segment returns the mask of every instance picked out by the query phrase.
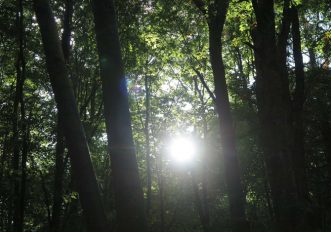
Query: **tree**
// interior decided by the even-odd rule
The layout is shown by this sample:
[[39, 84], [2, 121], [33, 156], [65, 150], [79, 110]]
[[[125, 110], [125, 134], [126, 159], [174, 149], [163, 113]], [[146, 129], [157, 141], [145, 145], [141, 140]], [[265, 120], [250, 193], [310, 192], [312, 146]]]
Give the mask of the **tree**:
[[54, 93], [59, 113], [60, 121], [63, 122], [63, 129], [69, 152], [72, 166], [72, 170], [74, 178], [80, 197], [81, 204], [84, 212], [87, 227], [89, 231], [107, 231], [109, 230], [103, 208], [97, 183], [90, 158], [89, 152], [83, 128], [81, 124], [75, 99], [73, 92], [72, 86], [68, 78], [64, 57], [58, 35], [54, 18], [48, 0], [35, 0], [34, 7], [40, 28], [46, 59], [47, 68]]
[[222, 54], [222, 34], [226, 17], [229, 1], [224, 1], [220, 0], [208, 5], [208, 15], [205, 11], [205, 7], [203, 1], [195, 1], [196, 6], [200, 9], [207, 19], [209, 32], [209, 44], [210, 60], [213, 72], [216, 99], [215, 102], [219, 120], [221, 136], [221, 141], [224, 159], [227, 186], [229, 195], [230, 209], [233, 231], [245, 231], [249, 230], [245, 214], [245, 197], [241, 181], [239, 164], [237, 156], [235, 132], [231, 111], [225, 75], [225, 71]]
[[112, 0], [105, 0], [101, 1], [92, 1], [95, 23], [96, 39], [98, 51], [100, 68], [100, 74], [102, 81], [104, 112], [108, 142], [111, 159], [111, 164], [117, 216], [117, 220], [120, 232], [139, 231], [145, 231], [145, 223], [143, 194], [139, 178], [138, 168], [135, 153], [135, 149], [133, 141], [126, 83], [122, 61], [120, 44], [118, 35], [115, 8], [114, 4]]
[[[247, 1], [238, 0], [226, 1], [211, 0], [199, 1], [161, 0], [95, 1], [94, 7], [90, 1], [58, 0], [54, 1], [34, 0], [40, 11], [36, 18], [34, 6], [27, 1], [0, 1], [0, 232], [27, 231], [35, 232], [48, 231], [66, 232], [77, 231], [139, 231], [172, 232], [231, 231], [235, 230], [233, 207], [243, 216], [241, 222], [254, 232], [297, 231], [331, 231], [331, 148], [331, 93], [330, 88], [331, 6], [329, 1], [269, 1], [265, 0]], [[226, 156], [225, 149], [236, 153], [237, 161]], [[235, 178], [229, 179], [236, 168], [229, 170], [232, 162], [238, 163]], [[231, 196], [230, 183], [242, 190]], [[124, 143], [131, 150], [113, 149]], [[138, 218], [147, 220], [145, 226]]]
[[[62, 126], [63, 124], [58, 116], [57, 123], [57, 133], [56, 137], [57, 141], [56, 145], [55, 164], [54, 190], [52, 210], [52, 217], [51, 228], [53, 232], [59, 232], [61, 227], [61, 209], [63, 201], [63, 183], [65, 168], [65, 144], [63, 131]], [[63, 21], [63, 30], [61, 42], [62, 48], [66, 66], [69, 62], [70, 47], [71, 29], [73, 10], [73, 0], [66, 0], [65, 3], [65, 9]]]
[[304, 70], [304, 66], [302, 57], [300, 28], [298, 11], [296, 6], [292, 6], [291, 9], [292, 31], [291, 31], [293, 39], [293, 53], [295, 65], [295, 87], [292, 106], [293, 110], [293, 137], [294, 135], [293, 144], [294, 149], [293, 154], [293, 165], [297, 189], [297, 193], [302, 202], [309, 200], [306, 175], [305, 162], [304, 135], [304, 128], [302, 116], [305, 98], [305, 90], [304, 81], [305, 77]]
[[289, 9], [289, 1], [284, 1], [284, 6], [281, 31], [276, 39], [274, 5], [274, 1], [256, 1], [252, 1], [257, 23], [252, 32], [252, 36], [254, 43], [255, 62], [257, 75], [256, 82], [256, 93], [259, 117], [261, 128], [261, 139], [263, 146], [273, 201], [273, 206], [275, 213], [277, 227], [279, 231], [291, 231], [296, 230], [298, 215], [297, 197], [292, 167], [292, 141], [291, 134], [292, 130], [291, 123], [291, 106], [289, 88], [286, 64], [286, 47], [290, 24]]

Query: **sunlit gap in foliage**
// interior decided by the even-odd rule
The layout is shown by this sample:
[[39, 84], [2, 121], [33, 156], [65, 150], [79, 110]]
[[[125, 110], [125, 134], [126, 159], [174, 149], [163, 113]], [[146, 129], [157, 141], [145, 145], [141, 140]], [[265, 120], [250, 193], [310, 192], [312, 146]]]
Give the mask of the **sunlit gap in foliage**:
[[188, 137], [180, 136], [176, 136], [169, 141], [168, 148], [168, 153], [170, 157], [170, 160], [176, 163], [176, 164], [185, 165], [190, 165], [196, 160], [198, 147], [197, 148], [196, 144], [192, 138]]

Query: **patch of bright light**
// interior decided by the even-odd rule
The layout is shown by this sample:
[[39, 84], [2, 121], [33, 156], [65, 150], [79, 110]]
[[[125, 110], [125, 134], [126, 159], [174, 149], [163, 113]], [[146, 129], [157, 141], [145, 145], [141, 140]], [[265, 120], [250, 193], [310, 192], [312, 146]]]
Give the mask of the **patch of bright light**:
[[194, 158], [196, 153], [196, 149], [195, 145], [192, 140], [188, 139], [190, 138], [179, 137], [174, 139], [170, 142], [169, 149], [170, 155], [172, 159], [173, 160], [178, 163], [187, 163], [192, 162]]
[[188, 103], [185, 103], [184, 107], [182, 108], [184, 111], [188, 111], [192, 110], [192, 104]]

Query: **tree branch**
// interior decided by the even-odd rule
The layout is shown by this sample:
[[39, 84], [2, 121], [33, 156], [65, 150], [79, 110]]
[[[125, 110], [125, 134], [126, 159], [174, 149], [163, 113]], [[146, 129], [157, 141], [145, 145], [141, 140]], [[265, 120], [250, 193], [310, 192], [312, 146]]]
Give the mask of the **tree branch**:
[[202, 0], [192, 0], [192, 1], [194, 4], [204, 16], [207, 15], [207, 12], [205, 8], [205, 2]]
[[210, 96], [212, 99], [214, 103], [215, 105], [216, 103], [216, 98], [214, 94], [210, 89], [207, 84], [203, 76], [196, 68], [192, 67], [192, 68], [197, 75], [202, 84], [207, 91]]

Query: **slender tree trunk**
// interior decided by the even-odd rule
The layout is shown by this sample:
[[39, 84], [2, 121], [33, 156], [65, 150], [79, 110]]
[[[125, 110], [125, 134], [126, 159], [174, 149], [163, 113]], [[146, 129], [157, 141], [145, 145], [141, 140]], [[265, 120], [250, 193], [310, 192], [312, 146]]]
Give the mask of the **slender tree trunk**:
[[[202, 224], [204, 223], [208, 229], [209, 230], [210, 225], [209, 210], [209, 206], [208, 185], [208, 173], [209, 167], [208, 152], [209, 151], [205, 150], [203, 151], [202, 166], [202, 202], [202, 209], [204, 217], [203, 218], [203, 222], [201, 217], [200, 217]], [[203, 129], [203, 136], [205, 141], [207, 141], [207, 136], [208, 132], [207, 123], [205, 112], [205, 104], [201, 90], [199, 88], [197, 78], [193, 78], [195, 89], [195, 90], [198, 94], [203, 110], [201, 111], [202, 113]], [[200, 80], [202, 78], [203, 78], [201, 74]], [[205, 143], [205, 147], [207, 147], [206, 145]]]
[[199, 188], [198, 188], [196, 179], [195, 174], [194, 172], [191, 172], [191, 176], [192, 186], [195, 202], [195, 203], [198, 213], [201, 223], [203, 230], [203, 232], [209, 232], [209, 219], [206, 214], [206, 212], [204, 208], [203, 202], [200, 197]]
[[244, 100], [243, 101], [247, 102], [250, 108], [253, 108], [252, 100], [250, 91], [248, 87], [249, 81], [247, 77], [244, 72], [243, 61], [242, 55], [240, 50], [239, 47], [235, 47], [235, 58], [237, 61], [239, 76], [241, 80], [242, 84], [242, 88], [240, 97]]
[[270, 189], [268, 185], [266, 178], [263, 182], [264, 182], [264, 188], [266, 201], [269, 215], [271, 220], [274, 218], [274, 213], [271, 201], [270, 194]]
[[56, 133], [57, 142], [55, 152], [55, 170], [54, 187], [53, 202], [52, 209], [52, 213], [51, 228], [52, 232], [59, 232], [59, 231], [61, 227], [61, 209], [63, 201], [62, 199], [63, 197], [63, 180], [65, 167], [64, 166], [64, 157], [65, 147], [63, 131], [61, 125], [61, 123], [58, 115], [57, 124], [57, 135]]
[[[29, 149], [30, 131], [28, 123], [28, 120], [26, 119], [25, 106], [23, 95], [23, 92], [20, 97], [21, 114], [22, 122], [22, 130], [23, 134], [22, 145], [21, 169], [20, 188], [19, 209], [19, 222], [17, 226], [17, 231], [23, 232], [24, 228], [24, 218], [25, 208], [26, 196], [25, 198], [26, 192], [26, 182], [27, 176], [26, 169], [26, 165]], [[25, 60], [22, 52], [22, 90], [23, 88], [25, 77]]]
[[[12, 142], [13, 150], [12, 164], [13, 172], [12, 177], [13, 193], [10, 194], [10, 200], [13, 204], [14, 205], [9, 204], [8, 217], [9, 215], [8, 221], [10, 226], [13, 223], [14, 228], [18, 228], [19, 220], [19, 174], [18, 176], [19, 168], [19, 163], [20, 159], [19, 150], [19, 146], [18, 142], [19, 142], [18, 119], [19, 98], [20, 84], [20, 74], [17, 73], [15, 98], [14, 101], [13, 126], [13, 138]], [[14, 229], [15, 232], [18, 229]]]
[[[275, 24], [273, 2], [265, 0], [259, 1], [252, 0], [253, 6], [257, 20], [257, 27], [253, 29], [252, 35], [255, 49], [254, 50], [257, 75], [256, 82], [256, 93], [258, 109], [258, 113], [261, 129], [261, 140], [264, 152], [267, 169], [267, 173], [271, 189], [271, 194], [275, 215], [277, 231], [295, 231], [297, 219], [297, 197], [291, 164], [292, 151], [291, 136], [291, 112], [289, 90], [286, 66], [286, 58], [284, 46], [286, 46], [287, 36], [288, 33], [282, 32], [277, 46], [276, 39]], [[283, 27], [287, 32], [288, 28], [283, 22]]]
[[100, 65], [100, 73], [102, 82], [104, 109], [104, 113], [111, 158], [111, 164], [113, 179], [115, 198], [115, 205], [117, 213], [117, 221], [119, 225], [119, 231], [124, 232], [130, 232], [135, 231], [140, 232], [145, 231], [146, 227], [145, 222], [145, 215], [143, 194], [140, 182], [133, 140], [126, 82], [122, 60], [120, 44], [118, 35], [115, 8], [113, 0], [92, 0], [95, 23], [96, 38]]
[[76, 102], [73, 91], [72, 85], [69, 79], [65, 64], [65, 61], [58, 35], [56, 24], [48, 0], [34, 0], [34, 7], [36, 14], [42, 37], [43, 46], [45, 51], [47, 68], [54, 94], [60, 120], [63, 124], [63, 129], [70, 156], [73, 176], [77, 187], [88, 231], [93, 232], [105, 232], [109, 230], [103, 208], [98, 186], [91, 161], [89, 151], [84, 132], [80, 119]]
[[[14, 124], [13, 128], [14, 140], [13, 147], [14, 145], [13, 164], [14, 174], [15, 178], [14, 183], [14, 204], [13, 227], [13, 232], [22, 232], [23, 230], [24, 213], [25, 191], [25, 178], [26, 174], [25, 172], [27, 151], [25, 149], [24, 143], [22, 152], [22, 157], [20, 158], [20, 145], [19, 120], [20, 117], [21, 124], [23, 125], [21, 129], [25, 134], [25, 110], [23, 98], [23, 88], [25, 80], [25, 68], [24, 45], [24, 36], [23, 13], [23, 4], [22, 0], [18, 0], [17, 5], [18, 9], [16, 18], [17, 22], [18, 37], [17, 39], [19, 48], [16, 67], [17, 75], [16, 90], [14, 104]], [[23, 138], [22, 143], [26, 142], [25, 138]], [[19, 117], [19, 106], [21, 111]], [[21, 160], [21, 165], [19, 164]], [[19, 171], [20, 167], [22, 169]]]
[[[219, 119], [221, 139], [221, 142], [223, 151], [225, 171], [225, 177], [228, 191], [230, 206], [230, 212], [232, 224], [232, 228], [234, 232], [238, 232], [249, 231], [249, 226], [246, 220], [245, 211], [245, 197], [240, 176], [240, 172], [236, 148], [236, 142], [235, 133], [228, 94], [227, 84], [226, 83], [225, 72], [222, 55], [222, 40], [221, 38], [225, 21], [229, 1], [216, 1], [215, 4], [214, 9], [209, 8], [209, 44], [210, 60], [213, 72], [215, 88], [216, 102], [216, 106]], [[216, 10], [216, 16], [214, 15]]]
[[[208, 183], [208, 177], [209, 165], [209, 161], [207, 152], [205, 152], [202, 164], [203, 165], [202, 182], [202, 202], [204, 214], [205, 222], [209, 229], [210, 225], [209, 204], [209, 200]], [[204, 140], [207, 141], [207, 137], [206, 139], [208, 133], [206, 116], [204, 112], [202, 116], [203, 120], [203, 128]]]
[[[322, 117], [321, 126], [322, 137], [324, 145], [325, 154], [327, 163], [327, 168], [329, 180], [331, 183], [331, 126], [330, 121], [328, 117], [328, 114], [325, 112]], [[331, 186], [331, 184], [329, 183], [330, 186]], [[330, 188], [331, 191], [331, 188], [331, 187]]]
[[311, 69], [315, 69], [317, 67], [316, 56], [314, 49], [315, 48], [310, 48], [312, 47], [308, 48], [309, 60], [310, 67]]
[[163, 167], [163, 161], [161, 156], [160, 158], [158, 167], [156, 168], [157, 172], [158, 183], [159, 193], [159, 209], [160, 223], [159, 228], [160, 232], [165, 232], [165, 225], [164, 206], [164, 186]]
[[41, 186], [43, 193], [43, 199], [47, 213], [47, 219], [48, 223], [47, 227], [46, 225], [43, 227], [50, 229], [46, 231], [51, 231], [52, 227], [51, 209], [50, 208], [49, 194], [47, 189], [43, 172], [39, 170], [39, 174], [41, 181]]
[[70, 44], [72, 27], [71, 24], [72, 24], [73, 10], [74, 0], [65, 0], [65, 9], [63, 21], [63, 31], [61, 40], [61, 44], [65, 61], [68, 65], [70, 53], [71, 48]]
[[295, 64], [295, 90], [293, 98], [292, 110], [293, 116], [293, 134], [294, 138], [293, 147], [293, 154], [292, 161], [293, 165], [298, 196], [303, 202], [309, 199], [306, 176], [305, 163], [304, 135], [304, 129], [302, 116], [303, 110], [303, 105], [305, 100], [304, 93], [304, 67], [302, 55], [301, 44], [301, 37], [300, 33], [298, 11], [293, 5], [292, 10], [292, 26], [293, 48], [293, 53]]
[[151, 172], [151, 162], [150, 139], [149, 127], [150, 117], [150, 95], [149, 82], [149, 78], [146, 74], [145, 79], [145, 99], [146, 97], [145, 104], [145, 126], [144, 130], [146, 142], [146, 162], [147, 182], [147, 195], [146, 214], [149, 215], [149, 212], [151, 208], [151, 195], [152, 191], [151, 187], [152, 185]]

